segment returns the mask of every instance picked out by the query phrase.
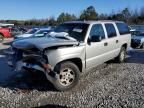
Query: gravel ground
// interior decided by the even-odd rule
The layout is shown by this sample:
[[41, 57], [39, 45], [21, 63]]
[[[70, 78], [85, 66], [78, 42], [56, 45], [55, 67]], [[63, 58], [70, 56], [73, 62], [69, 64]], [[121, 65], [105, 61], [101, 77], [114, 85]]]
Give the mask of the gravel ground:
[[[99, 108], [144, 108], [144, 50], [137, 49], [129, 51], [128, 56], [125, 63], [121, 64], [113, 63], [112, 61], [101, 65], [94, 68], [88, 72], [82, 75], [80, 82], [75, 88], [70, 91], [66, 92], [61, 92], [55, 91], [54, 87], [46, 80], [45, 76], [41, 73], [33, 73], [13, 72], [6, 66], [5, 62], [5, 58], [6, 57], [2, 56], [2, 52], [1, 50], [0, 63], [0, 100], [0, 107], [4, 108], [7, 107], [14, 107], [18, 108], [29, 107], [52, 107], [56, 108], [59, 107], [63, 108], [67, 107], [84, 108], [92, 108], [90, 107]], [[4, 48], [0, 47], [1, 49], [5, 49], [5, 46], [2, 47]]]

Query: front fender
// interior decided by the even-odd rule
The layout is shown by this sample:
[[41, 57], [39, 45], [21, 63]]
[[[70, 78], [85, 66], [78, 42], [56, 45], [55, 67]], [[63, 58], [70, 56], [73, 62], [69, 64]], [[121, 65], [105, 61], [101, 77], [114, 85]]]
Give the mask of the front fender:
[[69, 59], [80, 58], [83, 64], [84, 62], [85, 64], [85, 46], [76, 46], [74, 47], [68, 47], [55, 49], [47, 51], [46, 56], [47, 54], [49, 64], [53, 67], [51, 68], [54, 69], [54, 68], [57, 64], [61, 62]]

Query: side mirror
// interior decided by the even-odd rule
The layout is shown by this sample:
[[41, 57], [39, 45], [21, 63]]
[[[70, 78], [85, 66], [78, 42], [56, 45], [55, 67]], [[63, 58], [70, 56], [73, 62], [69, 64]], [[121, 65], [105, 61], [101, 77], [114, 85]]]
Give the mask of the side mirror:
[[102, 38], [101, 36], [97, 35], [93, 35], [92, 37], [91, 35], [90, 42], [101, 42]]

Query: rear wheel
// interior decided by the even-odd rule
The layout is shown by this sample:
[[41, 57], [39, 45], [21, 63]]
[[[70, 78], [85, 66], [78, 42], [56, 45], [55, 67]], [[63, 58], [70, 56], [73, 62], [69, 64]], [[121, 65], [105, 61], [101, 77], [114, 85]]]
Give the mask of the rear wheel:
[[119, 63], [123, 63], [125, 61], [126, 53], [126, 48], [124, 47], [122, 47], [119, 54], [116, 58], [116, 61]]
[[2, 34], [0, 34], [0, 43], [3, 42], [4, 38]]
[[56, 72], [58, 72], [58, 76], [56, 82], [54, 84], [55, 88], [60, 91], [64, 91], [68, 90], [72, 88], [76, 85], [77, 85], [78, 81], [79, 81], [80, 73], [79, 69], [78, 68], [74, 63], [70, 62], [64, 62], [59, 64], [57, 70], [56, 68]]

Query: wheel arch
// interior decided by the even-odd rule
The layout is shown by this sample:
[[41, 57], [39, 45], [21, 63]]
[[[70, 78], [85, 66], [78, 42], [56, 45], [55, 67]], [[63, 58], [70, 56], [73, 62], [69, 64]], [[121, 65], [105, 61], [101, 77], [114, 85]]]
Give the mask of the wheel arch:
[[124, 47], [126, 50], [128, 48], [128, 44], [126, 43], [125, 43], [121, 46]]
[[54, 70], [56, 70], [58, 68], [59, 64], [63, 63], [64, 62], [69, 62], [67, 61], [74, 63], [78, 68], [80, 72], [82, 72], [83, 66], [82, 60], [79, 58], [70, 58], [72, 59], [68, 59], [61, 61], [55, 65]]

